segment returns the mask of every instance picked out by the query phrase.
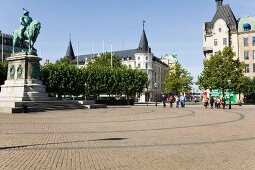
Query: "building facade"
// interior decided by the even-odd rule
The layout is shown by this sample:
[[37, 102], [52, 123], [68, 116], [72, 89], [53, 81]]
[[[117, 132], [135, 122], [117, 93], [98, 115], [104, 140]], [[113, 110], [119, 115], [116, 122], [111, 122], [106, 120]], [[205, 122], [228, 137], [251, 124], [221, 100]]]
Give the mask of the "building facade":
[[[0, 31], [0, 58], [1, 56], [0, 60], [2, 61], [2, 57], [3, 55], [3, 59], [4, 61], [7, 57], [11, 56], [12, 51], [13, 47], [12, 48], [13, 40], [13, 36], [8, 34], [6, 34]], [[21, 52], [21, 48], [19, 47], [15, 47], [15, 51], [19, 52], [20, 50]]]
[[[211, 22], [205, 22], [203, 28], [204, 26], [203, 32], [204, 30], [203, 50], [205, 59], [207, 59], [214, 55], [219, 51], [222, 51], [225, 46], [231, 46], [236, 55], [236, 58], [245, 63], [245, 71], [244, 75], [251, 78], [255, 78], [255, 16], [248, 16], [242, 17], [237, 20], [234, 14], [229, 5], [223, 5], [223, 0], [215, 0], [217, 8], [216, 12]], [[231, 98], [233, 99], [232, 102], [236, 102], [235, 99], [239, 98], [239, 96], [232, 94]], [[241, 94], [241, 100], [245, 97]], [[211, 94], [215, 94], [212, 91]], [[213, 91], [218, 91], [217, 89]], [[216, 93], [219, 95], [221, 93]]]
[[[142, 70], [148, 74], [148, 80], [149, 80], [143, 92], [137, 96], [137, 100], [140, 102], [159, 101], [161, 100], [161, 94], [163, 94], [164, 88], [164, 83], [165, 77], [168, 73], [168, 65], [163, 62], [152, 53], [150, 48], [148, 42], [145, 31], [143, 28], [142, 34], [139, 45], [137, 49], [133, 49], [120, 51], [113, 51], [113, 55], [117, 56], [122, 62], [123, 65], [125, 65], [130, 68], [135, 69], [137, 68]], [[82, 67], [86, 66], [89, 62], [93, 62], [93, 58], [99, 55], [89, 54], [87, 55], [80, 55], [73, 61], [78, 64], [78, 67]]]
[[242, 60], [245, 64], [245, 76], [252, 78], [255, 77], [255, 16], [246, 16], [248, 17], [243, 17], [239, 19], [238, 29], [239, 39], [239, 56], [241, 62]]

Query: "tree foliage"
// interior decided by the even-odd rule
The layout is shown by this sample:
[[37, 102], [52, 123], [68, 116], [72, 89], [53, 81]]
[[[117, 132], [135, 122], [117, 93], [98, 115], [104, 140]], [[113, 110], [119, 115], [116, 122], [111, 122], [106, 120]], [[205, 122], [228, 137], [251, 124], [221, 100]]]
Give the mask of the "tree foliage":
[[8, 66], [7, 62], [0, 62], [0, 85], [4, 84], [4, 82], [7, 78], [7, 72]]
[[[99, 56], [94, 57], [94, 61], [88, 63], [88, 67], [94, 66], [99, 67], [111, 67], [111, 53], [104, 53]], [[114, 54], [112, 57], [112, 67], [123, 67], [121, 60], [116, 56]]]
[[[198, 85], [203, 89], [221, 89], [223, 93], [223, 95], [225, 90], [230, 88], [233, 89], [238, 88], [238, 84], [240, 83], [240, 80], [243, 76], [244, 64], [238, 59], [234, 59], [235, 55], [231, 47], [225, 47], [221, 53], [221, 51], [217, 54], [213, 56], [209, 59], [204, 61], [204, 69], [198, 79]], [[231, 84], [228, 83], [229, 80], [231, 80]]]
[[174, 92], [178, 94], [181, 92], [189, 92], [192, 88], [191, 89], [192, 81], [193, 79], [188, 71], [181, 67], [182, 66], [178, 63], [176, 63], [176, 65], [169, 68], [169, 73], [165, 78], [165, 83], [164, 81], [165, 89], [165, 93], [169, 93]]
[[61, 60], [55, 64], [51, 64], [42, 66], [41, 71], [41, 79], [46, 86], [48, 92], [52, 92], [60, 94], [66, 94], [73, 95], [86, 94], [93, 95], [106, 94], [111, 95], [120, 94], [124, 94], [132, 96], [143, 91], [143, 88], [147, 81], [147, 74], [139, 70], [133, 70], [126, 67], [103, 67], [99, 65], [95, 64], [85, 68], [85, 67], [80, 69], [65, 60]]

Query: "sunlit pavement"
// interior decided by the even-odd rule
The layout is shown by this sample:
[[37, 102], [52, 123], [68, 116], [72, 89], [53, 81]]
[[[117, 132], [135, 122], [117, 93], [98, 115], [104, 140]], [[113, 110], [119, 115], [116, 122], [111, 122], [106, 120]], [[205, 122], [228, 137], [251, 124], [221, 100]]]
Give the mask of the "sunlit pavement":
[[205, 109], [200, 105], [194, 105], [179, 109], [160, 106], [150, 106], [116, 107], [110, 107], [106, 109], [87, 110], [76, 110], [56, 111], [26, 114], [0, 114], [0, 169], [133, 169], [231, 169], [255, 169], [255, 114], [254, 107], [244, 106], [235, 106], [230, 110]]

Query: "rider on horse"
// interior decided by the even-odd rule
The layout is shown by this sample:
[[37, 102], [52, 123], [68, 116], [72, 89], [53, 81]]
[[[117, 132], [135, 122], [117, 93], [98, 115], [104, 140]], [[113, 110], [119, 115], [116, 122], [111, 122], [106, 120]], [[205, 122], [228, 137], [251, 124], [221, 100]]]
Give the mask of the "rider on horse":
[[27, 26], [29, 26], [29, 25], [33, 20], [29, 15], [29, 11], [27, 11], [27, 10], [23, 8], [24, 12], [23, 16], [20, 18], [21, 25], [20, 26], [21, 32], [21, 36], [24, 37], [24, 31], [25, 31]]

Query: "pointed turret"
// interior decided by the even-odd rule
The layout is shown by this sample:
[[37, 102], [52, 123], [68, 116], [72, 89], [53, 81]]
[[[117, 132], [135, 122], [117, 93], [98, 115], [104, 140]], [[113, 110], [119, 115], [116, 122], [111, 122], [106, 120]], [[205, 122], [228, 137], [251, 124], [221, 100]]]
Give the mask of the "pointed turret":
[[149, 52], [150, 54], [151, 50], [149, 47], [148, 42], [144, 28], [144, 22], [146, 21], [143, 21], [143, 30], [139, 45], [138, 50], [139, 53], [148, 53]]
[[71, 59], [69, 60], [74, 60], [75, 58], [75, 57], [72, 45], [71, 40], [70, 38], [69, 43], [66, 53], [65, 57]]
[[215, 0], [217, 7], [222, 6], [223, 2], [223, 0]]

